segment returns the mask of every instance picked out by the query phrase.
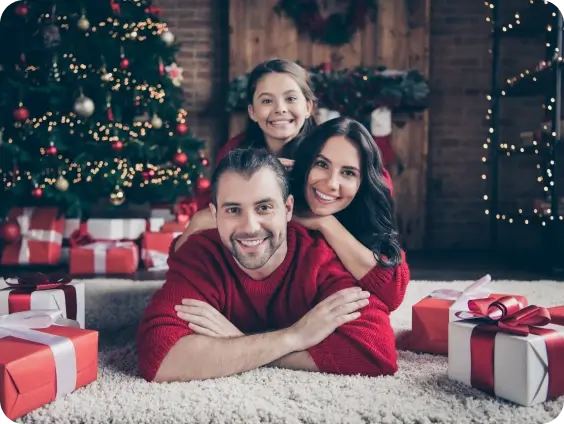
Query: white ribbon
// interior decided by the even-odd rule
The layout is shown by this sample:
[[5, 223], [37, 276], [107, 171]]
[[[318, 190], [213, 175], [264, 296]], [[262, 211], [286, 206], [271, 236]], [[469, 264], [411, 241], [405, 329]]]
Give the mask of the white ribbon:
[[165, 253], [154, 250], [150, 250], [144, 249], [143, 252], [143, 260], [148, 262], [153, 265], [149, 267], [149, 270], [153, 271], [164, 270], [168, 269], [167, 259], [168, 261], [168, 253]]
[[469, 311], [468, 306], [468, 301], [475, 299], [486, 298], [491, 295], [491, 291], [486, 289], [485, 286], [491, 282], [491, 276], [487, 274], [469, 286], [463, 291], [452, 290], [448, 289], [441, 289], [433, 291], [428, 297], [446, 300], [453, 300], [454, 302], [450, 307], [449, 321], [457, 320], [456, 315], [455, 317], [456, 312], [462, 312]]
[[76, 353], [72, 342], [69, 338], [37, 331], [35, 330], [45, 328], [64, 322], [64, 324], [76, 327], [74, 321], [62, 319], [62, 312], [57, 310], [32, 310], [30, 311], [20, 312], [7, 315], [0, 315], [0, 339], [9, 336], [45, 345], [47, 345], [52, 351], [55, 363], [56, 377], [56, 397], [64, 396], [74, 391], [76, 386], [77, 374]]
[[29, 264], [30, 260], [29, 240], [48, 242], [53, 242], [58, 244], [62, 244], [62, 235], [54, 230], [30, 229], [31, 219], [36, 208], [30, 207], [28, 208], [23, 208], [22, 214], [16, 218], [20, 228], [21, 238], [21, 243], [18, 260], [19, 264]]
[[[122, 248], [131, 249], [135, 252], [137, 252], [134, 242], [128, 241], [123, 242], [115, 241], [111, 241], [107, 242], [95, 242], [81, 247], [79, 248], [85, 249], [89, 249], [93, 250], [94, 264], [94, 273], [99, 274], [106, 272], [107, 252], [108, 250], [116, 248]], [[138, 259], [137, 255], [133, 258], [136, 263]]]

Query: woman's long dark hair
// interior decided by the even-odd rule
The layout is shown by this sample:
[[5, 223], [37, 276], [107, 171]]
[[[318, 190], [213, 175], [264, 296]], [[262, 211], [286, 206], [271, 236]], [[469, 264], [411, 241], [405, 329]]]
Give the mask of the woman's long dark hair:
[[[295, 160], [291, 176], [291, 192], [294, 196], [296, 213], [310, 211], [305, 195], [309, 173], [324, 145], [332, 137], [342, 135], [355, 144], [359, 150], [361, 158], [361, 182], [358, 192], [349, 206], [335, 215], [341, 224], [358, 240], [373, 252], [378, 263], [384, 266], [394, 266], [402, 262], [401, 251], [394, 216], [394, 204], [390, 189], [383, 175], [383, 166], [381, 154], [368, 130], [357, 121], [342, 116], [328, 121], [318, 126], [300, 142], [293, 142], [286, 146], [286, 156]], [[386, 256], [387, 261], [381, 256]]]
[[[312, 89], [308, 72], [297, 63], [281, 59], [272, 59], [259, 64], [251, 71], [247, 85], [247, 96], [248, 104], [252, 105], [253, 99], [258, 83], [265, 75], [273, 73], [284, 73], [291, 77], [299, 86], [306, 100], [311, 101], [315, 107], [316, 99]], [[268, 148], [263, 131], [255, 121], [248, 117], [245, 138], [241, 144], [242, 148]], [[306, 119], [304, 124], [294, 140], [299, 141], [309, 133], [316, 125], [315, 119], [311, 116]]]

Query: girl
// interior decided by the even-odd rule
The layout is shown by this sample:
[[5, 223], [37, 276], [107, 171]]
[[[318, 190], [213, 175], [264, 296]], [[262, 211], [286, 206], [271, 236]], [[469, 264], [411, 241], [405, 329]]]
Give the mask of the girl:
[[[292, 168], [293, 158], [284, 154], [290, 150], [285, 148], [291, 140], [293, 145], [298, 145], [316, 126], [312, 113], [317, 102], [311, 86], [309, 76], [305, 69], [293, 62], [280, 59], [272, 59], [257, 65], [250, 74], [247, 87], [248, 111], [248, 120], [246, 132], [230, 139], [218, 152], [216, 163], [220, 161], [228, 151], [238, 147], [247, 147], [266, 148], [277, 155], [288, 169]], [[211, 201], [211, 189], [199, 194], [197, 199], [198, 211], [191, 219], [189, 225], [183, 233], [173, 244], [173, 249], [177, 250], [193, 232], [216, 226], [208, 206]], [[391, 178], [387, 170], [382, 169], [384, 177], [391, 189]]]

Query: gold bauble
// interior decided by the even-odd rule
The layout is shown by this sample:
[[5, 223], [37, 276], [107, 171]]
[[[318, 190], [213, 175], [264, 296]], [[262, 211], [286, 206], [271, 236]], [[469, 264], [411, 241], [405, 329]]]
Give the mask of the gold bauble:
[[69, 181], [62, 176], [60, 176], [55, 183], [55, 187], [58, 191], [63, 192], [67, 191], [69, 187]]
[[162, 119], [156, 114], [154, 115], [153, 116], [151, 122], [152, 127], [156, 129], [160, 129], [162, 127], [163, 123]]
[[89, 29], [90, 28], [90, 24], [87, 18], [83, 15], [78, 21], [77, 23], [77, 27], [82, 30], [85, 31]]
[[110, 203], [115, 206], [119, 206], [123, 204], [125, 201], [125, 194], [121, 188], [117, 186], [116, 187], [112, 192], [110, 195]]

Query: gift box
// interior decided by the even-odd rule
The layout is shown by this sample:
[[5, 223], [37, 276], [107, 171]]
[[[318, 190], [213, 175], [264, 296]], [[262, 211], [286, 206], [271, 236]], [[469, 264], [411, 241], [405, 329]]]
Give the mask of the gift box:
[[146, 232], [143, 237], [141, 255], [144, 266], [148, 269], [153, 271], [158, 270], [167, 270], [168, 268], [167, 261], [169, 254], [171, 244], [175, 238], [182, 234], [181, 232], [173, 232], [169, 233], [159, 232]]
[[183, 233], [186, 228], [188, 224], [188, 222], [182, 223], [184, 222], [172, 221], [171, 222], [167, 222], [162, 226], [160, 231], [166, 233]]
[[40, 311], [36, 310], [0, 316], [0, 405], [5, 415], [13, 420], [95, 381], [98, 375], [98, 332], [72, 327], [72, 321], [65, 321], [62, 317], [61, 311]]
[[556, 324], [564, 326], [564, 304], [563, 306], [559, 306], [548, 308], [553, 323]]
[[[88, 234], [93, 240], [138, 240], [147, 229], [147, 219], [100, 219], [96, 218], [83, 221], [79, 219], [69, 219], [64, 223], [64, 239], [71, 239]], [[162, 220], [158, 220], [154, 226], [162, 225]]]
[[[412, 307], [412, 331], [409, 346], [410, 351], [444, 355], [448, 355], [449, 322], [459, 320], [455, 313], [467, 310], [467, 305], [469, 300], [489, 297], [500, 298], [507, 294], [491, 294], [486, 285], [491, 281], [491, 276], [486, 275], [462, 291], [443, 289], [432, 292], [428, 297], [423, 299]], [[528, 306], [528, 300], [522, 296], [515, 296], [523, 306]]]
[[498, 299], [488, 298], [469, 301], [469, 313], [462, 312], [459, 316], [467, 319], [450, 322], [449, 327], [448, 358], [448, 379], [458, 381], [490, 394], [525, 406], [529, 406], [557, 398], [564, 395], [564, 326], [552, 324], [548, 309], [536, 306], [528, 306], [523, 308], [515, 297], [508, 296]]
[[26, 265], [30, 264], [39, 265], [58, 264], [61, 254], [62, 237], [64, 225], [64, 217], [59, 217], [59, 212], [57, 208], [38, 208], [31, 207], [27, 208], [11, 208], [7, 221], [16, 221], [20, 228], [20, 237], [19, 241], [5, 245], [2, 254], [1, 265]]
[[60, 310], [64, 318], [70, 319], [78, 322], [80, 328], [85, 328], [85, 290], [84, 283], [73, 281], [67, 274], [57, 274], [47, 275], [40, 273], [31, 273], [14, 278], [6, 278], [5, 282], [8, 288], [0, 290], [0, 315], [3, 315], [32, 310]]
[[71, 275], [114, 274], [132, 274], [138, 269], [139, 261], [139, 247], [132, 241], [118, 242], [114, 241], [102, 242], [101, 241], [79, 246], [71, 247], [70, 252], [70, 258], [69, 271]]

